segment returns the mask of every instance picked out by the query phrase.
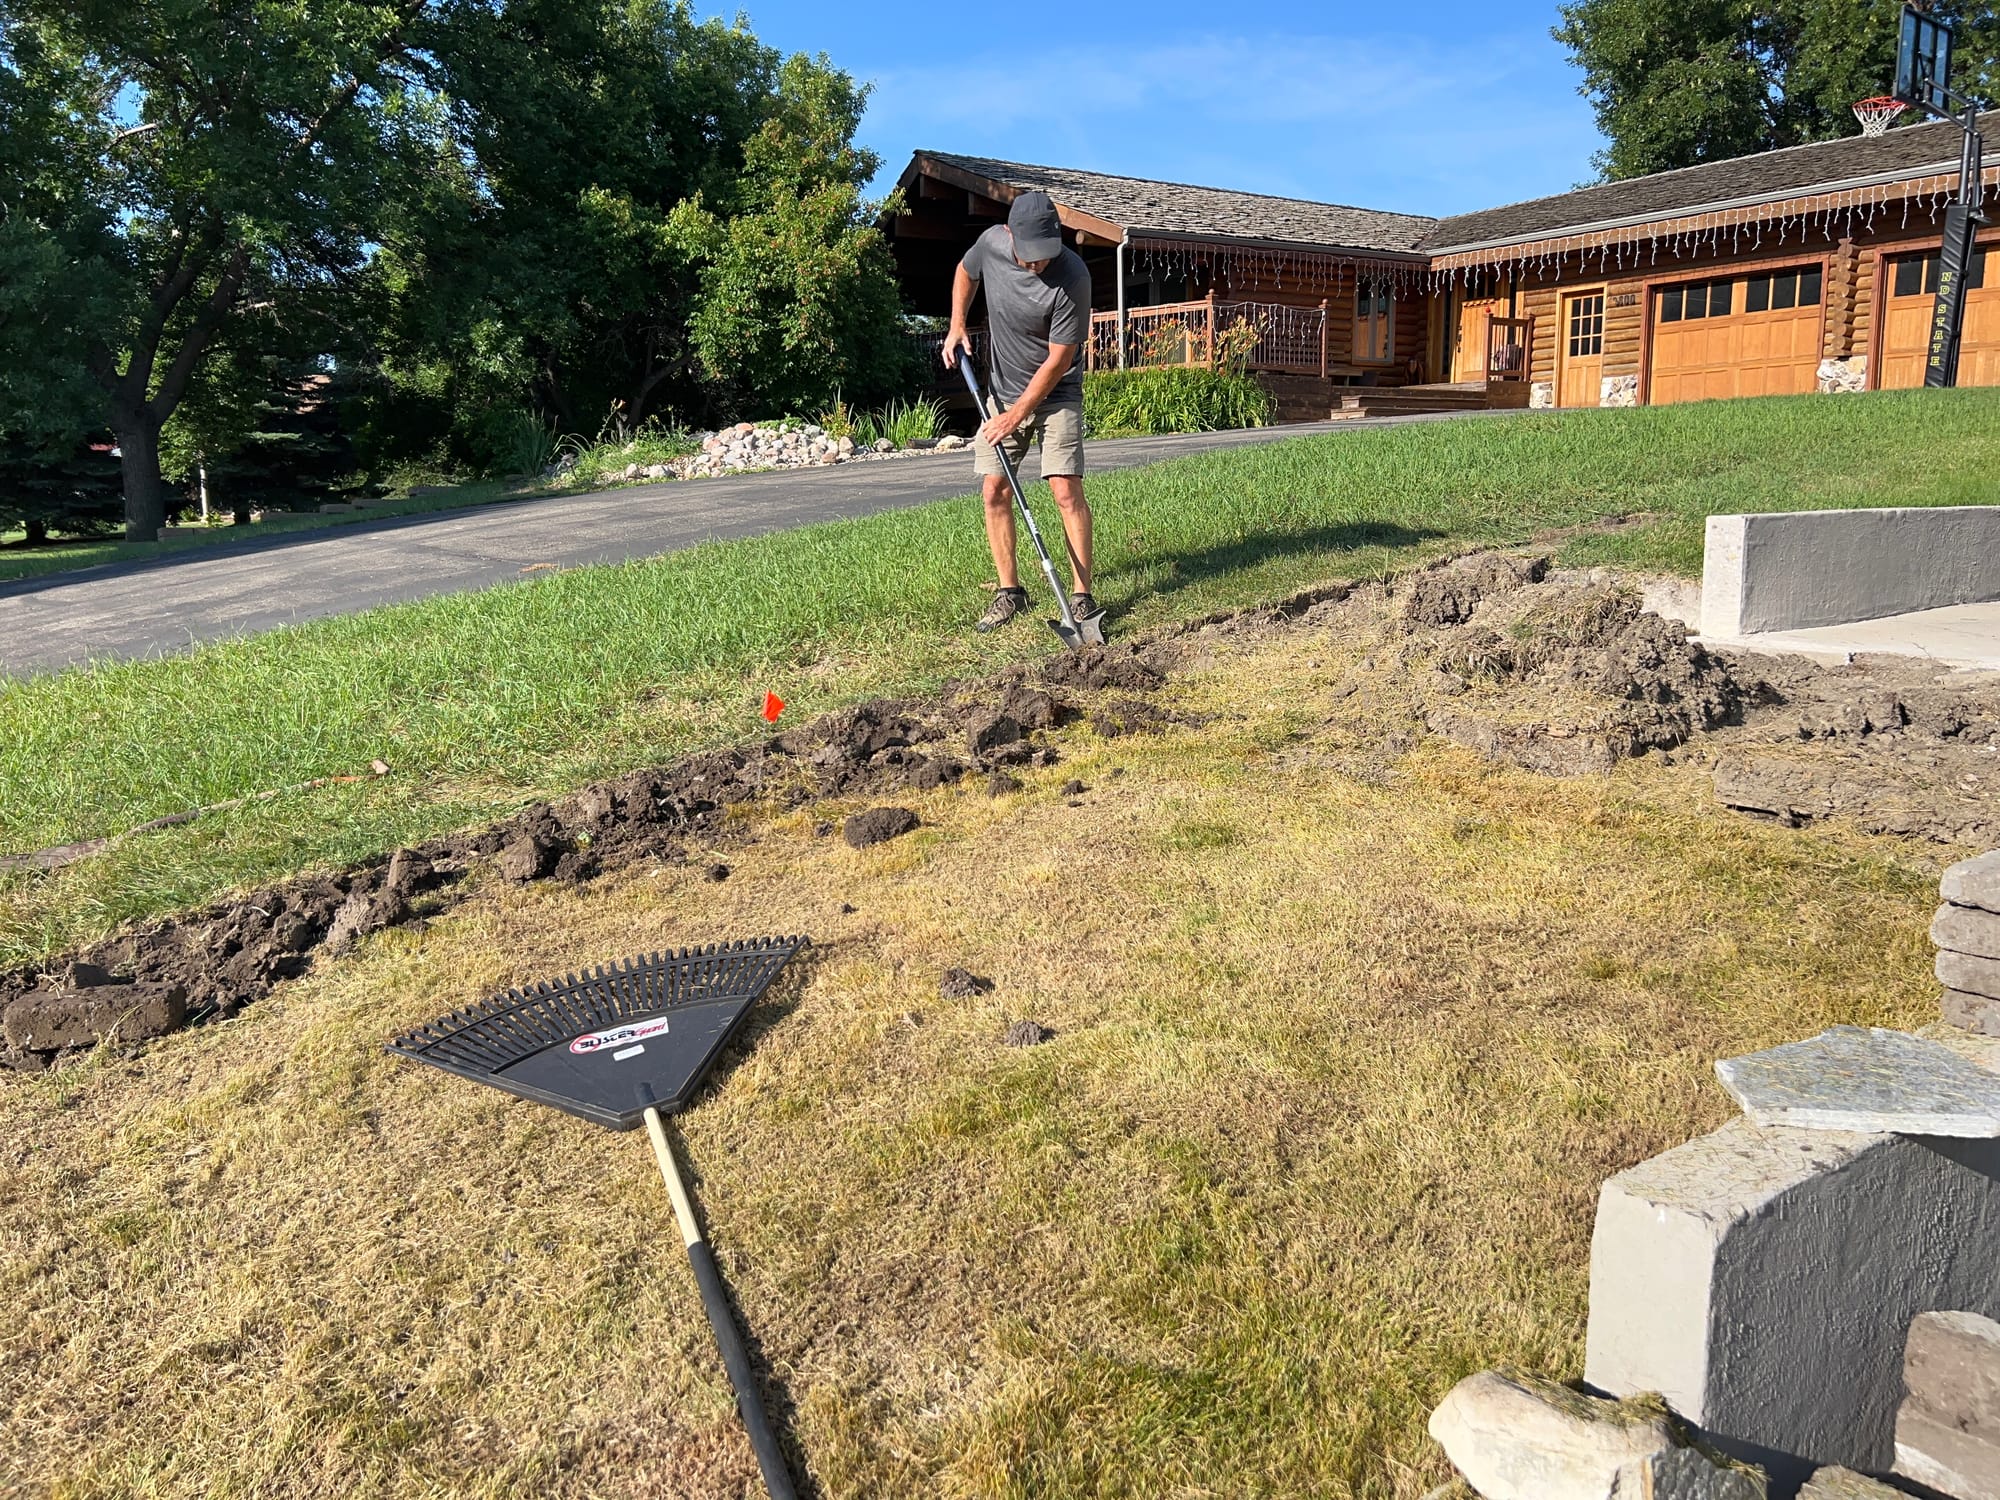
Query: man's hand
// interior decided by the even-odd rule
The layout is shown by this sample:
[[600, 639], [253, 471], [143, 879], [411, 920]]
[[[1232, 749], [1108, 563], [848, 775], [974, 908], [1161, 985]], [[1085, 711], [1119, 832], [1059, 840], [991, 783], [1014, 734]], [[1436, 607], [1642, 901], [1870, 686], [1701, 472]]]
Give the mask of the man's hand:
[[997, 445], [1012, 434], [1025, 418], [1025, 414], [1013, 408], [1009, 408], [989, 418], [982, 426], [979, 432], [979, 439], [990, 445]]
[[942, 361], [946, 368], [955, 368], [955, 355], [958, 350], [963, 350], [970, 354], [972, 346], [968, 333], [963, 326], [954, 324], [948, 332], [944, 340], [941, 351]]

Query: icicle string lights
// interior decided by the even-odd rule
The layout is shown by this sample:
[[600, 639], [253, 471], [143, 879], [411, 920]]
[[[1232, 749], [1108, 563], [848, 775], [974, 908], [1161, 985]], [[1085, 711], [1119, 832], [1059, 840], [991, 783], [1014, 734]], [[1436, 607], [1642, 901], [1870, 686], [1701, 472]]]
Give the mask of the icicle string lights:
[[[1690, 261], [1705, 255], [1756, 253], [1764, 247], [1767, 231], [1778, 247], [1799, 249], [1871, 232], [1894, 211], [1899, 229], [1909, 229], [1913, 213], [1935, 225], [1956, 193], [1952, 176], [1933, 176], [1902, 184], [1884, 183], [1796, 200], [1760, 211], [1703, 214], [1593, 235], [1571, 235], [1459, 258], [1429, 274], [1429, 289], [1435, 292], [1497, 270], [1519, 282], [1551, 282], [1561, 278], [1568, 262], [1578, 271], [1614, 272], [1657, 266], [1665, 255], [1670, 261]], [[1989, 168], [1981, 175], [1981, 197], [2000, 176], [2000, 170]]]

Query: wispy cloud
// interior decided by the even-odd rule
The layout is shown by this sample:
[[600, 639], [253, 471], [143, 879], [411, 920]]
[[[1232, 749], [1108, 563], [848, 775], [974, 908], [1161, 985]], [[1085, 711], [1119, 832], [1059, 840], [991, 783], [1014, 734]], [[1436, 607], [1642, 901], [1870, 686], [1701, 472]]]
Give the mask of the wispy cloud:
[[1186, 36], [1126, 49], [1107, 45], [1033, 56], [992, 53], [929, 66], [893, 68], [878, 74], [865, 132], [894, 175], [913, 148], [926, 147], [1417, 212], [1446, 213], [1564, 189], [1586, 175], [1598, 141], [1589, 110], [1545, 34], [1525, 33], [1445, 45], [1417, 34], [1338, 38], [1318, 35]]

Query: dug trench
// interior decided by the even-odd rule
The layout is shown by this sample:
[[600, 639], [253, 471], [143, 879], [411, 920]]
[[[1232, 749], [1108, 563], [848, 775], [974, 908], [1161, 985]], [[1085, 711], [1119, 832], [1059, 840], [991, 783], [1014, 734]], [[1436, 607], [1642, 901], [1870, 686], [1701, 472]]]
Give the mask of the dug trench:
[[[1325, 688], [1322, 723], [1299, 741], [1294, 757], [1333, 773], [1377, 779], [1428, 737], [1549, 777], [1597, 775], [1649, 753], [1709, 775], [1724, 806], [1794, 827], [1835, 818], [1863, 831], [1976, 849], [2000, 845], [2000, 676], [1881, 656], [1831, 668], [1803, 658], [1708, 651], [1680, 623], [1644, 609], [1636, 582], [1605, 571], [1560, 571], [1544, 555], [1483, 552], [1453, 559], [1380, 583], [1334, 585], [963, 684], [927, 699], [866, 702], [742, 748], [705, 752], [527, 807], [512, 818], [337, 872], [313, 873], [123, 933], [35, 968], [0, 975], [0, 1065], [35, 1073], [104, 1045], [128, 1050], [178, 1027], [225, 1020], [377, 930], [426, 922], [450, 908], [480, 871], [504, 882], [585, 882], [639, 863], [702, 861], [711, 881], [729, 876], [717, 854], [751, 835], [736, 810], [889, 798], [968, 782], [997, 797], [1019, 789], [1016, 769], [1057, 764], [1064, 730], [1080, 723], [1101, 740], [1200, 722], [1172, 706], [1169, 680], [1271, 637], [1349, 657], [1353, 664]], [[920, 822], [909, 808], [876, 805], [848, 816], [840, 832], [857, 849], [909, 832]]]

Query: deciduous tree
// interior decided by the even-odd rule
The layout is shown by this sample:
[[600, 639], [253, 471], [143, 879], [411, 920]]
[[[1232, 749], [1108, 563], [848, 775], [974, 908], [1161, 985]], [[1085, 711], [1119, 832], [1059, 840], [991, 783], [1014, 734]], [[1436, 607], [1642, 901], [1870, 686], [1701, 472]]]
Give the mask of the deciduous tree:
[[0, 58], [0, 84], [10, 115], [34, 124], [31, 145], [5, 158], [0, 193], [17, 240], [62, 272], [36, 283], [40, 322], [0, 321], [0, 362], [41, 347], [86, 372], [121, 451], [128, 539], [149, 539], [164, 517], [159, 437], [220, 331], [248, 307], [279, 309], [323, 294], [359, 269], [402, 168], [424, 155], [409, 95], [424, 93], [426, 0], [10, 0]]
[[[1624, 178], [1857, 133], [1850, 104], [1891, 87], [1901, 0], [1577, 0], [1561, 7], [1562, 22], [1554, 31], [1585, 75], [1581, 91], [1592, 101], [1607, 144], [1596, 164], [1610, 178]], [[1956, 86], [1980, 96], [1995, 85], [2000, 29], [1992, 4], [1971, 0], [1937, 0], [1931, 10], [1957, 27], [1962, 38]]]

